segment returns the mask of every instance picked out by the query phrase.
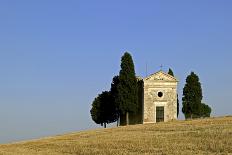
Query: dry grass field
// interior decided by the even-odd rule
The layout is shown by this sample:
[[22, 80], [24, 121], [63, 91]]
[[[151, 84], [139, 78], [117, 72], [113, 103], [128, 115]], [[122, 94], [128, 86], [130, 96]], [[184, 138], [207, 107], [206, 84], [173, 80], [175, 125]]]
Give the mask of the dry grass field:
[[215, 118], [199, 120], [185, 121], [176, 121], [165, 123], [138, 125], [124, 127], [105, 129], [99, 129], [91, 131], [85, 131], [58, 136], [29, 141], [10, 144], [0, 145], [0, 154], [7, 155], [47, 155], [45, 154], [54, 155], [75, 155], [77, 154], [90, 155], [98, 154], [109, 155], [113, 154], [118, 155], [127, 155], [134, 154], [138, 155], [145, 154], [149, 155], [150, 154], [184, 154], [188, 155], [193, 154], [232, 154], [232, 117], [221, 117], [219, 118]]

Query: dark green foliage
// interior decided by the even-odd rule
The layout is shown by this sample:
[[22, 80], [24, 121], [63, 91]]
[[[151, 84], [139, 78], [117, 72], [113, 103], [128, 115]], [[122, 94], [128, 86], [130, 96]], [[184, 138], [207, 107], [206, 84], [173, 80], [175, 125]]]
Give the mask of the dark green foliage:
[[118, 93], [117, 87], [119, 83], [119, 76], [114, 76], [111, 84], [111, 90], [110, 91], [113, 97], [116, 98]]
[[143, 123], [143, 103], [144, 89], [144, 83], [142, 79], [140, 80], [139, 78], [137, 82], [138, 90], [138, 106], [137, 119], [136, 124], [140, 124]]
[[185, 86], [183, 90], [183, 95], [182, 102], [183, 106], [182, 111], [184, 114], [186, 119], [189, 118], [196, 118], [200, 117], [201, 113], [201, 101], [203, 96], [202, 95], [201, 82], [200, 84], [199, 79], [197, 75], [193, 72], [191, 72], [191, 74], [186, 78], [186, 82]]
[[207, 105], [203, 103], [201, 105], [201, 117], [204, 117], [202, 118], [206, 117], [210, 117], [211, 112], [211, 108]]
[[127, 118], [125, 119], [126, 124], [129, 124], [129, 112], [131, 115], [131, 117], [136, 118], [131, 121], [136, 124], [142, 122], [142, 105], [138, 105], [138, 103], [142, 103], [142, 97], [141, 95], [138, 99], [139, 92], [140, 94], [142, 90], [138, 91], [138, 86], [141, 86], [141, 81], [137, 82], [137, 80], [135, 76], [134, 66], [132, 58], [130, 54], [126, 52], [122, 57], [121, 62], [121, 69], [119, 75], [114, 77], [111, 84], [111, 88], [110, 92], [103, 92], [96, 98], [95, 99], [92, 104], [91, 114], [93, 121], [99, 124], [106, 126], [106, 124], [117, 121], [120, 115], [120, 119]]
[[[117, 87], [118, 93], [116, 100], [117, 103], [119, 103], [119, 106], [120, 114], [126, 114], [128, 118], [129, 113], [136, 113], [138, 110], [138, 95], [137, 80], [135, 74], [134, 66], [132, 58], [130, 54], [126, 52], [122, 57], [121, 62], [121, 69], [119, 75], [119, 83]], [[127, 120], [127, 125], [128, 123], [128, 119]]]
[[169, 68], [168, 74], [172, 76], [174, 76], [174, 74], [171, 68]]
[[92, 107], [90, 111], [92, 119], [96, 124], [101, 124], [101, 126], [103, 122], [101, 118], [100, 111], [101, 105], [100, 101], [100, 97], [99, 96], [95, 98], [92, 104]]
[[110, 92], [106, 91], [105, 91], [100, 94], [99, 94], [97, 98], [95, 98], [92, 104], [92, 109], [90, 111], [92, 118], [93, 121], [98, 124], [102, 124], [100, 125], [106, 127], [106, 124], [111, 123], [116, 121], [118, 117], [116, 111], [115, 105], [113, 103], [113, 98]]
[[[112, 99], [112, 103], [114, 104], [115, 110], [115, 114], [117, 118], [117, 122], [118, 120], [120, 115], [119, 106], [119, 104], [116, 99], [118, 95], [118, 89], [117, 89], [119, 82], [119, 76], [114, 76], [111, 84], [111, 88], [110, 91]], [[118, 126], [118, 121], [117, 123]]]
[[179, 115], [179, 102], [178, 93], [177, 95], [177, 119]]
[[143, 90], [144, 92], [143, 87], [143, 80], [137, 79], [138, 96], [138, 107], [137, 111], [132, 113], [132, 112], [130, 113], [129, 118], [130, 121], [128, 122], [131, 124], [140, 124], [144, 122], [142, 122], [143, 120]]
[[[177, 119], [179, 115], [179, 104], [178, 93], [177, 95]], [[174, 74], [171, 68], [169, 68], [168, 74], [174, 77]]]

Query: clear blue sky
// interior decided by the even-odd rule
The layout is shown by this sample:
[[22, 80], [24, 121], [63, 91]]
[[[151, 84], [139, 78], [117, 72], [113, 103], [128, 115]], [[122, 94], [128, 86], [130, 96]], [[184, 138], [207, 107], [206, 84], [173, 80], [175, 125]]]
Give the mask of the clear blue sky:
[[[86, 0], [71, 0], [67, 1], [55, 0], [41, 0], [37, 1], [25, 0], [6, 0], [0, 2], [0, 125], [0, 143], [22, 140], [74, 131], [100, 127], [91, 120], [89, 111], [91, 107], [91, 103], [97, 94], [109, 89], [112, 77], [119, 72], [121, 55], [128, 50], [133, 56], [137, 75], [144, 77], [146, 73], [146, 62], [148, 66], [148, 74], [154, 73], [159, 70], [160, 63], [164, 65], [164, 71], [171, 67], [180, 81], [179, 88], [180, 100], [186, 76], [192, 71], [196, 72], [199, 76], [202, 84], [204, 101], [212, 107], [214, 116], [228, 115], [232, 113], [231, 93], [232, 65], [232, 0], [226, 0], [164, 0], [149, 0], [145, 1], [135, 0], [119, 0], [115, 1], [103, 0], [94, 1]], [[184, 119], [182, 113], [180, 118]]]

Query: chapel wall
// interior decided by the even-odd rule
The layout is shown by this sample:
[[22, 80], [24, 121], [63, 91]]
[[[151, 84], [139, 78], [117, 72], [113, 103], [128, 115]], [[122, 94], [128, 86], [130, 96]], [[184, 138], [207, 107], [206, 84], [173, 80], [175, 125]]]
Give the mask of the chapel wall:
[[[177, 119], [177, 82], [163, 81], [157, 80], [147, 80], [149, 81], [144, 80], [144, 123], [149, 123], [156, 122], [156, 106], [163, 106], [164, 108], [164, 120], [165, 122], [170, 120]], [[163, 93], [163, 96], [161, 97], [158, 96], [159, 91]]]

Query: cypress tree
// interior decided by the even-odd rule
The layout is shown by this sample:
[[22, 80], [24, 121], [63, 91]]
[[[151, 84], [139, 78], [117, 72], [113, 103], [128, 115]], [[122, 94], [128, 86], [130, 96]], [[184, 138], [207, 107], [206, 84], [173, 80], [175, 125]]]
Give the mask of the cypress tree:
[[116, 99], [117, 99], [118, 93], [118, 89], [117, 89], [119, 82], [119, 76], [114, 76], [112, 80], [110, 92], [111, 94], [113, 104], [115, 108], [115, 114], [117, 118], [117, 126], [119, 126], [119, 119], [120, 113], [119, 108], [119, 104]]
[[199, 81], [199, 77], [193, 72], [191, 72], [191, 73], [186, 79], [186, 83], [183, 90], [183, 95], [182, 102], [183, 106], [182, 111], [184, 114], [186, 119], [189, 118], [195, 118], [200, 117], [201, 105], [201, 101], [203, 97], [202, 95], [202, 91], [201, 84]]
[[174, 74], [171, 68], [169, 68], [168, 74], [174, 77]]
[[[177, 95], [177, 117], [178, 119], [179, 111], [179, 104], [178, 93]], [[174, 77], [174, 74], [171, 68], [169, 68], [168, 74]]]
[[138, 95], [138, 110], [136, 114], [137, 117], [136, 124], [142, 124], [143, 122], [143, 100], [144, 94], [143, 96], [144, 92], [144, 88], [143, 90], [144, 86], [144, 83], [142, 79], [137, 79]]
[[92, 107], [90, 111], [92, 119], [96, 124], [101, 124], [101, 126], [103, 122], [101, 118], [100, 109], [101, 105], [100, 101], [100, 97], [99, 96], [95, 98], [92, 104]]
[[138, 108], [138, 95], [137, 80], [135, 75], [134, 64], [131, 55], [127, 52], [122, 56], [121, 61], [121, 69], [119, 73], [119, 83], [117, 87], [118, 93], [116, 101], [119, 105], [120, 114], [126, 114], [126, 125], [130, 124], [129, 123], [129, 113], [136, 113]]
[[201, 117], [205, 118], [206, 117], [210, 117], [211, 111], [212, 111], [210, 106], [209, 106], [204, 103], [202, 103], [201, 106]]
[[90, 111], [92, 118], [93, 121], [97, 124], [102, 124], [100, 125], [105, 127], [103, 128], [106, 128], [106, 124], [108, 124], [116, 121], [118, 117], [117, 117], [115, 109], [116, 109], [114, 104], [113, 103], [113, 99], [110, 92], [106, 91], [105, 91], [100, 94], [99, 94], [97, 98], [95, 98], [92, 104], [92, 109]]
[[179, 115], [179, 98], [177, 93], [177, 119]]

